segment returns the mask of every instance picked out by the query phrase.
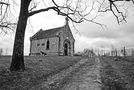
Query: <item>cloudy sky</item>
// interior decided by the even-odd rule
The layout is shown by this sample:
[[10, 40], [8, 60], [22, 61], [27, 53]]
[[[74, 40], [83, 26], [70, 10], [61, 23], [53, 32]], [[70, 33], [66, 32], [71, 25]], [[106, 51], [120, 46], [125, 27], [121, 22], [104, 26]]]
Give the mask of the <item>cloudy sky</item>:
[[[97, 20], [97, 21], [106, 25], [107, 25], [107, 29], [103, 29], [98, 25], [92, 23], [86, 22], [85, 22], [78, 24], [73, 24], [75, 25], [75, 29], [73, 26], [72, 22], [69, 22], [70, 24], [71, 29], [73, 33], [73, 35], [76, 41], [75, 42], [75, 52], [81, 51], [85, 48], [100, 48], [111, 49], [113, 46], [117, 48], [121, 48], [124, 46], [129, 47], [127, 48], [134, 47], [134, 14], [130, 14], [128, 18], [127, 19], [127, 23], [124, 23], [119, 25], [116, 20], [114, 16], [108, 13], [109, 14], [105, 14], [104, 16]], [[28, 23], [30, 22], [31, 23], [27, 25], [25, 43], [25, 51], [24, 49], [25, 55], [28, 55], [29, 53], [30, 47], [29, 49], [30, 45], [29, 37], [30, 37], [36, 33], [41, 28], [45, 30], [48, 29], [63, 26], [65, 23], [65, 17], [57, 15], [54, 11], [49, 11], [47, 12], [38, 14], [31, 17], [30, 18], [28, 22]], [[6, 35], [1, 34], [0, 37], [0, 48], [3, 48], [4, 50], [4, 54], [12, 54], [12, 50], [14, 39], [14, 34], [13, 32]]]

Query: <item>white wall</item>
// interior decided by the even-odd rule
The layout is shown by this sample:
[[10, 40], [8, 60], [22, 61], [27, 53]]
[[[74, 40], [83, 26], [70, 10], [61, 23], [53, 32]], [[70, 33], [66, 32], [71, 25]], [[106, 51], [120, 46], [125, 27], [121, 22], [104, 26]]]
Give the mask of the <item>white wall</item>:
[[[37, 40], [32, 40], [31, 45], [31, 53], [40, 53], [42, 51], [48, 54], [52, 53], [50, 54], [58, 53], [58, 42], [59, 38], [57, 37], [52, 37], [54, 38], [49, 38]], [[46, 50], [46, 45], [48, 39], [50, 43], [49, 46], [50, 44], [49, 50]], [[42, 43], [44, 43], [44, 46], [42, 46]], [[40, 44], [38, 47], [37, 44]]]

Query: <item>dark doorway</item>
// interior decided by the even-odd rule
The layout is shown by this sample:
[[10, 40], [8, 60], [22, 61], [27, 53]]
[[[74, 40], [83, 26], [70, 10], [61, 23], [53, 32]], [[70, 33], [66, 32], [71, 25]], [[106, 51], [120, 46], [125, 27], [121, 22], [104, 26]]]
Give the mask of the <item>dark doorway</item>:
[[64, 45], [64, 53], [66, 57], [68, 54], [68, 46], [66, 42]]
[[46, 44], [46, 50], [50, 50], [49, 49], [50, 44], [49, 39]]
[[62, 50], [64, 50], [64, 54], [62, 55], [69, 56], [71, 55], [71, 45], [70, 41], [66, 39], [63, 44], [64, 49]]

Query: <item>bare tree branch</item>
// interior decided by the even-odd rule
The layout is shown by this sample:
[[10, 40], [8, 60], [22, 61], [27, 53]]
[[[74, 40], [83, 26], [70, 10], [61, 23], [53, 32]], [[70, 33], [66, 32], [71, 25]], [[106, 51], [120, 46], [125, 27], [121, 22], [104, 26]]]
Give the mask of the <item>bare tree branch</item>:
[[4, 5], [3, 4], [8, 6], [9, 4], [10, 3], [0, 1], [0, 5]]
[[9, 14], [11, 18], [10, 9], [10, 5], [8, 0], [6, 1], [0, 1], [0, 29], [1, 33], [2, 31], [6, 34], [9, 30], [13, 31], [14, 30], [16, 25], [17, 25], [17, 23], [13, 23], [10, 19], [9, 16]]
[[[94, 11], [95, 3], [97, 2], [93, 1], [91, 5], [91, 6], [87, 5], [87, 3], [90, 3], [85, 0], [65, 0], [63, 4], [60, 5], [60, 4], [55, 1], [57, 0], [52, 0], [52, 4], [53, 4], [52, 6], [48, 6], [48, 8], [45, 4], [45, 2], [46, 1], [42, 0], [42, 4], [43, 2], [45, 7], [41, 9], [37, 10], [36, 9], [38, 5], [37, 6], [38, 2], [35, 0], [30, 0], [27, 2], [31, 2], [32, 5], [31, 6], [29, 10], [28, 17], [29, 17], [35, 14], [47, 11], [52, 10], [56, 11], [58, 15], [64, 16], [69, 18], [72, 22], [79, 23], [83, 22], [84, 20], [90, 22], [96, 23], [98, 25], [102, 25], [101, 23], [95, 22], [94, 22], [99, 15], [99, 13], [101, 13], [112, 12], [112, 13], [115, 17], [118, 23], [120, 23], [124, 21], [126, 22], [127, 13], [127, 9], [123, 9], [125, 10], [123, 12], [120, 8], [124, 6], [124, 4], [120, 6], [116, 3], [125, 2], [130, 2], [134, 4], [134, 0], [96, 0], [100, 5], [98, 7], [98, 11], [95, 16], [90, 19], [85, 18], [92, 14], [92, 11]], [[8, 10], [8, 8], [10, 4], [8, 2], [0, 1], [0, 6], [1, 12], [0, 10], [1, 17], [0, 22], [4, 22], [6, 22], [7, 16], [6, 17]], [[7, 25], [6, 25], [1, 24], [3, 23], [0, 23], [0, 27], [3, 27], [2, 28], [5, 27], [6, 29]], [[14, 1], [16, 0], [13, 0], [13, 3], [17, 5], [19, 5]], [[5, 6], [6, 7], [3, 12], [2, 8]], [[8, 27], [11, 25], [13, 24], [9, 24]], [[80, 6], [83, 5], [84, 7]], [[89, 8], [90, 6], [90, 10]]]
[[[127, 13], [126, 15], [127, 11], [125, 8], [123, 12], [121, 9], [123, 9], [124, 5], [125, 7], [125, 2], [133, 1], [132, 2], [134, 1], [132, 0], [103, 0], [102, 2], [98, 1], [98, 2], [100, 5], [100, 6], [98, 10], [98, 12], [102, 12], [103, 13], [108, 12], [112, 12], [116, 19], [118, 23], [118, 24], [124, 21], [126, 22], [127, 21], [126, 19], [127, 15], [126, 17]], [[120, 4], [123, 3], [122, 5], [119, 5], [120, 2]], [[106, 3], [107, 2], [109, 3]]]
[[28, 16], [31, 16], [38, 13], [47, 11], [52, 9], [55, 10], [59, 8], [52, 6], [54, 7], [50, 7], [38, 10], [30, 12], [29, 12]]

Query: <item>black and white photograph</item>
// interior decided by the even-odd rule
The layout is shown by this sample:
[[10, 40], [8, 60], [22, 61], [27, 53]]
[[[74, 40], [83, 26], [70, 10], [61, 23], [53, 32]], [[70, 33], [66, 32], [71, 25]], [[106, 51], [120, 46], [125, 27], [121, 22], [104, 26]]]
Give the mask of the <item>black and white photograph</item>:
[[134, 0], [0, 0], [0, 90], [134, 90]]

